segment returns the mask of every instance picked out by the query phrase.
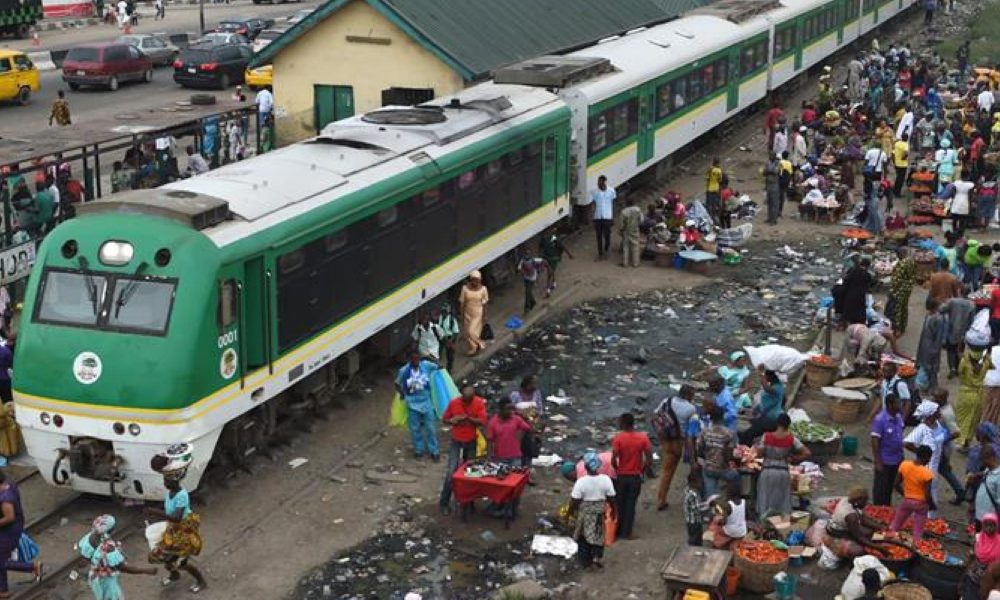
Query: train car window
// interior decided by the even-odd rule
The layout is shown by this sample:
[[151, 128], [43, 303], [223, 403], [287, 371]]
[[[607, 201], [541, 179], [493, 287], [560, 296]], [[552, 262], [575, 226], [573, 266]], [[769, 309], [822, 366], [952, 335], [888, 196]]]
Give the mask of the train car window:
[[701, 73], [696, 70], [687, 75], [687, 80], [688, 92], [687, 99], [690, 104], [696, 102], [702, 98], [704, 94], [702, 86]]
[[[107, 317], [107, 324], [109, 328], [159, 334], [165, 334], [174, 297], [175, 282], [144, 278], [119, 277], [115, 281], [115, 289], [112, 294], [115, 300]], [[232, 296], [234, 304], [236, 294]], [[232, 314], [236, 314], [235, 307]]]
[[605, 148], [608, 144], [608, 120], [605, 112], [591, 117], [589, 124], [589, 153], [593, 154]]
[[768, 41], [765, 39], [758, 43], [755, 58], [755, 64], [757, 68], [764, 66], [767, 62], [768, 48]]
[[674, 95], [673, 110], [679, 110], [687, 104], [687, 86], [685, 77], [680, 77], [672, 82], [674, 90]]
[[741, 50], [741, 74], [744, 75], [748, 74], [753, 70], [755, 46], [747, 46]]
[[107, 277], [96, 275], [87, 276], [81, 273], [49, 270], [45, 274], [41, 289], [41, 298], [37, 305], [35, 317], [36, 321], [82, 326], [96, 326], [101, 308], [106, 300], [108, 281]]
[[217, 319], [218, 325], [221, 332], [233, 325], [237, 317], [238, 313], [236, 286], [235, 280], [230, 279], [222, 282], [219, 287], [219, 299]]
[[728, 59], [724, 58], [715, 62], [715, 89], [725, 87], [728, 82]]
[[715, 79], [714, 72], [715, 74], [714, 64], [710, 64], [702, 68], [702, 88], [706, 94], [711, 92], [715, 87]]
[[345, 228], [328, 235], [323, 238], [323, 246], [326, 253], [331, 254], [343, 248], [347, 245], [349, 239], [348, 230]]
[[398, 221], [398, 206], [392, 206], [377, 212], [377, 221], [378, 227], [382, 228], [390, 226], [394, 224]]
[[501, 159], [496, 159], [488, 162], [486, 166], [486, 178], [489, 180], [493, 180], [499, 177], [503, 170], [503, 164]]
[[462, 174], [458, 178], [458, 189], [463, 190], [468, 188], [474, 185], [476, 181], [476, 172], [474, 168]]
[[540, 140], [535, 141], [530, 143], [525, 147], [525, 151], [528, 157], [533, 157], [538, 156], [541, 152], [542, 148], [542, 144]]
[[523, 160], [523, 150], [519, 148], [509, 152], [506, 156], [506, 162], [509, 167], [513, 167], [519, 165]]
[[429, 208], [439, 203], [442, 197], [440, 187], [434, 187], [426, 190], [420, 195], [421, 201], [422, 208]]
[[284, 275], [290, 274], [304, 266], [306, 261], [305, 252], [301, 249], [297, 249], [279, 257], [277, 262], [278, 266], [279, 274]]
[[659, 86], [657, 90], [656, 113], [657, 118], [663, 118], [669, 115], [672, 109], [671, 105], [672, 101], [672, 88], [670, 83], [666, 83]]

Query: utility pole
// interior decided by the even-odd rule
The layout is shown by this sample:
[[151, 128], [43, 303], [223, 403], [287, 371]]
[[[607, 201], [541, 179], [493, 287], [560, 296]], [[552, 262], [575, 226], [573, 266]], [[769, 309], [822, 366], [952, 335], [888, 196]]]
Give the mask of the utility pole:
[[205, 31], [204, 1], [205, 0], [199, 0], [199, 21], [200, 23], [199, 36], [203, 35]]

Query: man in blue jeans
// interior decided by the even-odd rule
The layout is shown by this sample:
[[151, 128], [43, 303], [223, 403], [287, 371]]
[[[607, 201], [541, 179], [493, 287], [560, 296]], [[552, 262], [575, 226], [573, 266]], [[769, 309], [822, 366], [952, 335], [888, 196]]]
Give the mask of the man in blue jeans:
[[408, 422], [415, 458], [419, 459], [423, 457], [425, 448], [435, 462], [440, 460], [437, 437], [435, 413], [431, 393], [431, 375], [441, 367], [430, 360], [421, 360], [420, 354], [414, 350], [411, 354], [409, 362], [399, 369], [395, 382], [395, 387], [406, 403], [408, 411]]
[[478, 430], [486, 424], [486, 407], [485, 400], [477, 395], [474, 386], [466, 384], [462, 389], [460, 396], [451, 400], [442, 418], [444, 423], [451, 425], [451, 439], [448, 455], [448, 464], [439, 503], [441, 513], [447, 515], [451, 512], [450, 504], [452, 493], [452, 475], [461, 463], [475, 459]]

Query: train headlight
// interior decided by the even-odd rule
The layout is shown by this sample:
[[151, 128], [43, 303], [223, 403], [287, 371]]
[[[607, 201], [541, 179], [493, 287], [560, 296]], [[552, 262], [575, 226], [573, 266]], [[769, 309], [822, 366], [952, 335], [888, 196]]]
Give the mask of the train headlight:
[[47, 413], [44, 412], [40, 414], [40, 418], [41, 422], [45, 425], [49, 425], [51, 422], [51, 416]]
[[63, 417], [57, 414], [52, 417], [52, 420], [53, 424], [57, 427], [62, 427], [64, 423], [64, 421]]
[[119, 435], [124, 435], [126, 429], [124, 424], [120, 423], [121, 422], [117, 422], [113, 424], [113, 432]]
[[121, 241], [109, 240], [102, 244], [99, 251], [99, 259], [104, 265], [119, 266], [127, 264], [133, 259], [134, 249], [131, 243]]
[[138, 436], [140, 434], [141, 430], [139, 425], [135, 423], [131, 423], [133, 424], [129, 424], [128, 429], [129, 433], [134, 436]]

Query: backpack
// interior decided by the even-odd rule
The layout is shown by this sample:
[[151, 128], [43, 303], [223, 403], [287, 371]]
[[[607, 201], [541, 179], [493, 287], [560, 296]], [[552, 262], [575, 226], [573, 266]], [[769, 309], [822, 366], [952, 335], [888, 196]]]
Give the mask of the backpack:
[[669, 441], [679, 439], [682, 437], [678, 420], [672, 406], [673, 396], [660, 405], [666, 404], [666, 410], [662, 410], [658, 407], [651, 418], [651, 422], [655, 432], [661, 441]]

